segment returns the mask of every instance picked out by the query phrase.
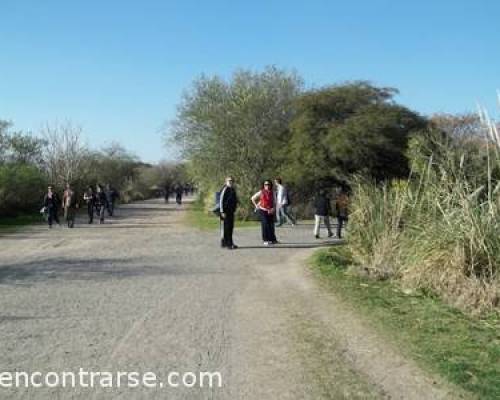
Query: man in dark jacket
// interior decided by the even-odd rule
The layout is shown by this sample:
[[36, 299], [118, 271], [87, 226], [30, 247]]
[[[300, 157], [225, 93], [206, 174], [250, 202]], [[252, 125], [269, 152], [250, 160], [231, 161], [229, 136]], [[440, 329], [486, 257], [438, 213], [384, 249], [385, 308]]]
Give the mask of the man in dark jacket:
[[105, 192], [108, 215], [113, 217], [115, 203], [119, 196], [118, 192], [108, 184], [107, 183]]
[[44, 197], [43, 205], [48, 216], [48, 222], [49, 228], [52, 228], [52, 224], [54, 220], [60, 227], [58, 215], [58, 209], [60, 202], [59, 196], [52, 190], [52, 186], [48, 186], [48, 190]]
[[328, 238], [333, 236], [330, 223], [331, 209], [330, 199], [324, 189], [320, 189], [316, 197], [314, 202], [315, 214], [315, 221], [314, 234], [316, 239], [320, 238], [319, 233], [321, 221], [322, 219], [328, 231]]
[[234, 185], [234, 181], [232, 177], [227, 177], [224, 187], [222, 189], [220, 196], [220, 217], [223, 223], [223, 229], [221, 241], [221, 247], [224, 247], [228, 249], [236, 249], [237, 247], [233, 242], [234, 218], [238, 203], [238, 199]]
[[88, 218], [89, 218], [88, 223], [91, 224], [93, 223], [94, 210], [96, 201], [96, 197], [93, 189], [90, 185], [87, 190], [84, 194], [84, 200], [85, 200], [87, 204]]

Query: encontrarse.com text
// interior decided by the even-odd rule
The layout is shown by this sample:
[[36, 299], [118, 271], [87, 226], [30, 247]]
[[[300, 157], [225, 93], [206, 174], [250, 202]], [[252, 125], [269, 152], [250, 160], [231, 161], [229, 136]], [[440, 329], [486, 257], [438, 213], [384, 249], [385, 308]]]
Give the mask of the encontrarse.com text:
[[132, 388], [138, 387], [153, 388], [161, 388], [165, 387], [172, 388], [184, 387], [189, 388], [199, 387], [218, 388], [222, 387], [222, 377], [220, 372], [186, 372], [182, 373], [176, 372], [169, 372], [164, 380], [160, 379], [154, 372], [125, 372], [121, 371], [113, 372], [105, 372], [87, 371], [82, 368], [77, 372], [23, 372], [19, 371], [11, 372], [0, 372], [0, 388], [26, 388], [30, 387], [39, 388], [45, 387], [52, 388], [58, 387], [105, 388], [117, 388], [121, 387]]

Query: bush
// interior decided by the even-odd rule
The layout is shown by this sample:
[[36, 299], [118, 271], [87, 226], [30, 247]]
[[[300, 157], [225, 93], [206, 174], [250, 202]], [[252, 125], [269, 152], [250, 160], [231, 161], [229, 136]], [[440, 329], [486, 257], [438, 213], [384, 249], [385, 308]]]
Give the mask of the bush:
[[467, 148], [461, 149], [459, 155], [456, 148], [447, 148], [438, 159], [428, 158], [419, 172], [412, 175], [408, 181], [395, 181], [379, 185], [358, 181], [353, 199], [349, 246], [356, 264], [371, 275], [380, 278], [395, 278], [409, 289], [422, 289], [436, 293], [463, 309], [476, 312], [492, 309], [498, 305], [500, 290], [498, 271], [500, 264], [500, 185], [492, 176], [492, 172], [500, 162], [490, 143], [483, 141], [483, 152], [487, 161], [483, 167], [487, 172], [486, 182], [482, 184], [472, 177], [477, 176], [466, 161]]
[[0, 166], [0, 216], [15, 216], [21, 213], [30, 213], [37, 212], [41, 206], [41, 202], [46, 184], [46, 180], [42, 172], [37, 168], [30, 165], [13, 163]]

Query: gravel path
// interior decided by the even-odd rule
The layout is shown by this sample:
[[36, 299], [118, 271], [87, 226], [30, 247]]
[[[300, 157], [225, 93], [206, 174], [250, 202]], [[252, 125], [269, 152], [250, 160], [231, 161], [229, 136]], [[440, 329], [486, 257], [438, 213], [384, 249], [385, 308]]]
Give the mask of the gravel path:
[[261, 248], [258, 229], [236, 229], [235, 240], [242, 247], [235, 251], [219, 249], [217, 232], [202, 232], [182, 224], [185, 209], [149, 201], [120, 207], [116, 217], [101, 225], [87, 225], [79, 220], [76, 229], [36, 227], [0, 236], [0, 371], [54, 372], [71, 371], [153, 371], [165, 383], [169, 372], [221, 372], [222, 388], [193, 387], [119, 388], [0, 388], [0, 398], [23, 399], [301, 399], [434, 399], [455, 398], [443, 384], [434, 381], [379, 338], [350, 309], [317, 285], [304, 266], [304, 261], [319, 244], [312, 239], [311, 226], [278, 229], [278, 238], [285, 244], [272, 248]]

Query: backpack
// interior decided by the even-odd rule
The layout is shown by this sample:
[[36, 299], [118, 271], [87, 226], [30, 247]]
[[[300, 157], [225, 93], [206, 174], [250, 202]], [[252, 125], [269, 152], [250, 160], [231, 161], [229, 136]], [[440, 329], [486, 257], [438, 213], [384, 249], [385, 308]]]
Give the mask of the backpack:
[[220, 209], [220, 205], [221, 195], [222, 191], [219, 191], [215, 192], [215, 204], [212, 210], [212, 211], [216, 216], [220, 216], [221, 214]]

